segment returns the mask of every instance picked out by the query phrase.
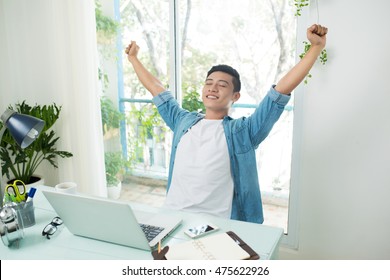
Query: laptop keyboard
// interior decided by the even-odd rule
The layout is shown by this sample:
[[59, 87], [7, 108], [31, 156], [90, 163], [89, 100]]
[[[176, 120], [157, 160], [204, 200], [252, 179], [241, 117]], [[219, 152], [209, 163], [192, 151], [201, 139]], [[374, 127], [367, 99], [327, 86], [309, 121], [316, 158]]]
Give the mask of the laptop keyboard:
[[149, 242], [154, 238], [160, 233], [164, 230], [164, 228], [150, 225], [144, 224], [140, 224], [141, 227], [147, 238], [147, 239]]

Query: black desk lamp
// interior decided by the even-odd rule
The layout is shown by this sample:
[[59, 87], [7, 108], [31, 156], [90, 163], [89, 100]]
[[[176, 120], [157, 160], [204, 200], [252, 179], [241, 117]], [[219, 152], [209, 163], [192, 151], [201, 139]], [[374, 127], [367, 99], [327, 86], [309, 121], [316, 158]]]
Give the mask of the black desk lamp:
[[[1, 115], [1, 120], [3, 123], [3, 127], [0, 132], [0, 144], [4, 133], [7, 127], [11, 135], [22, 149], [27, 147], [36, 140], [43, 128], [45, 124], [43, 120], [36, 118], [32, 116], [21, 114], [9, 109], [8, 109]], [[1, 183], [2, 175], [2, 170], [0, 170], [0, 204], [2, 204], [3, 197], [4, 197], [2, 184]]]

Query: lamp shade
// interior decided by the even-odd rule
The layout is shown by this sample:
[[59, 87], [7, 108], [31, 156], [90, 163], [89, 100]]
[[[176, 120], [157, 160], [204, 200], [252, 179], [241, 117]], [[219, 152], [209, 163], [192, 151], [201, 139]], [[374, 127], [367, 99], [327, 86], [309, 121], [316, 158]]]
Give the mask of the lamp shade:
[[35, 117], [18, 113], [9, 109], [7, 109], [1, 117], [1, 119], [6, 127], [7, 127], [10, 133], [15, 140], [21, 148], [26, 148], [38, 137], [44, 126], [44, 121]]

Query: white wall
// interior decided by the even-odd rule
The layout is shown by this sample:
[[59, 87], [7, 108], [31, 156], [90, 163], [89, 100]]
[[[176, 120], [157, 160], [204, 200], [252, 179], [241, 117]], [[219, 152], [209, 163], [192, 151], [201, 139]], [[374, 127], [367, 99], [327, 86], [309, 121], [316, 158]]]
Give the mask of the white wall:
[[[329, 60], [326, 66], [316, 65], [312, 72], [313, 77], [304, 88], [303, 107], [297, 109], [303, 124], [297, 132], [301, 144], [298, 180], [300, 184], [299, 211], [299, 247], [298, 251], [283, 249], [279, 256], [284, 259], [390, 259], [390, 82], [390, 38], [388, 29], [390, 22], [388, 15], [390, 4], [389, 0], [378, 0], [373, 2], [350, 0], [319, 0], [320, 8], [320, 23], [329, 27], [329, 31], [327, 48]], [[315, 0], [310, 9], [309, 23], [316, 21]]]

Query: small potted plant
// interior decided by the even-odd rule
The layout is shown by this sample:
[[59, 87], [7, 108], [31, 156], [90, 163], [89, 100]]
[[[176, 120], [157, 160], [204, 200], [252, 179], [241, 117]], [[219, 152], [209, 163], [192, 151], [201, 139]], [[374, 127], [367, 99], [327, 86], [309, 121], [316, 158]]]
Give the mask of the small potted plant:
[[121, 184], [125, 170], [128, 164], [126, 160], [125, 160], [120, 152], [106, 152], [105, 155], [106, 183], [107, 181], [108, 195], [109, 198], [118, 199], [120, 196], [121, 188]]
[[[39, 106], [41, 105], [30, 106], [24, 101], [21, 103], [17, 103], [14, 108], [10, 105], [8, 108], [20, 113], [33, 116], [43, 120], [45, 125], [40, 135], [31, 145], [24, 149], [21, 148], [15, 141], [6, 129], [0, 144], [0, 155], [2, 163], [2, 174], [5, 174], [9, 180], [20, 180], [27, 184], [32, 184], [35, 182], [40, 180], [41, 178], [35, 174], [36, 170], [41, 163], [45, 161], [50, 163], [53, 167], [58, 168], [57, 162], [56, 161], [57, 157], [66, 158], [74, 156], [70, 152], [57, 150], [56, 144], [59, 139], [52, 127], [58, 119], [61, 111], [61, 106], [57, 106], [56, 104]], [[0, 124], [1, 129], [2, 124]]]
[[[120, 196], [121, 188], [121, 184], [126, 168], [130, 168], [131, 166], [130, 162], [124, 158], [121, 152], [117, 151], [105, 151], [105, 158], [106, 180], [108, 191], [108, 198], [118, 199]], [[101, 96], [101, 106], [102, 124], [103, 130], [104, 140], [108, 140], [115, 137], [119, 137], [119, 132], [120, 122], [125, 119], [124, 114], [119, 111], [115, 106], [113, 102], [106, 96]]]

